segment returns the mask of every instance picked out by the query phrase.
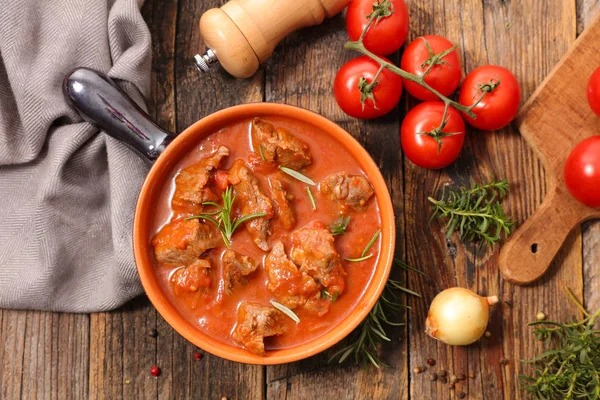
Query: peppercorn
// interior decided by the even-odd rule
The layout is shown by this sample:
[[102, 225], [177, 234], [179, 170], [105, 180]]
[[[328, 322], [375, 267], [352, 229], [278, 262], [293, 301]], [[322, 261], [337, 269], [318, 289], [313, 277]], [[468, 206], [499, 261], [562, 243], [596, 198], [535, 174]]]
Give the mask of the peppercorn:
[[440, 376], [445, 377], [447, 376], [447, 371], [443, 370], [442, 369], [439, 373]]
[[461, 399], [462, 399], [466, 397], [466, 394], [464, 392], [460, 392], [456, 395]]
[[132, 382], [128, 379], [126, 379], [125, 382], [126, 385], [128, 385]]
[[434, 359], [430, 358], [427, 360], [427, 364], [431, 366], [435, 366], [436, 365], [436, 361]]
[[507, 359], [503, 358], [501, 359], [500, 360], [500, 364], [503, 366], [507, 365], [510, 362]]
[[450, 378], [450, 383], [453, 384], [457, 382], [458, 382], [458, 377], [454, 375], [453, 374]]
[[193, 354], [194, 359], [198, 361], [202, 359], [202, 354], [198, 352], [197, 352]]
[[484, 334], [486, 338], [490, 338], [492, 335], [490, 331], [486, 331]]
[[438, 380], [438, 376], [437, 373], [432, 373], [429, 378], [432, 381], [436, 381]]
[[469, 373], [469, 377], [473, 379], [475, 378], [475, 374], [473, 373]]
[[158, 333], [156, 329], [149, 329], [147, 333], [147, 336], [154, 338], [158, 337]]
[[156, 377], [160, 376], [161, 372], [160, 368], [157, 366], [152, 366], [150, 370], [150, 374], [155, 377]]
[[444, 384], [446, 384], [448, 381], [446, 377], [444, 376], [443, 375], [440, 379], [440, 381]]
[[459, 378], [457, 379], [461, 381], [466, 379], [466, 378], [465, 374], [459, 374], [457, 377]]
[[413, 371], [415, 374], [419, 374], [424, 371], [423, 370], [421, 367], [420, 367], [415, 367], [413, 370]]

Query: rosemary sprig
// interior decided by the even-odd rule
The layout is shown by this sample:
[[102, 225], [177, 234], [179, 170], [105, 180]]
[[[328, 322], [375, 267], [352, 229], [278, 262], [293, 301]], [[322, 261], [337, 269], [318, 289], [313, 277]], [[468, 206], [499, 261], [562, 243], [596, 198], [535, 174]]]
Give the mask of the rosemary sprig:
[[346, 231], [351, 218], [349, 215], [345, 217], [343, 216], [341, 217], [333, 223], [330, 227], [331, 234], [334, 236], [344, 234]]
[[446, 227], [446, 235], [449, 239], [454, 231], [458, 231], [461, 239], [473, 242], [485, 242], [492, 246], [500, 239], [502, 234], [509, 236], [514, 223], [510, 217], [506, 216], [500, 202], [506, 195], [509, 189], [508, 180], [493, 181], [483, 185], [472, 182], [470, 187], [443, 189], [441, 199], [437, 200], [431, 197], [427, 199], [432, 203], [433, 213], [431, 220], [438, 218], [447, 218]]
[[215, 225], [220, 232], [224, 242], [227, 247], [230, 247], [233, 234], [240, 224], [251, 219], [262, 217], [266, 215], [266, 213], [255, 213], [246, 215], [240, 218], [232, 217], [232, 210], [235, 197], [231, 186], [228, 186], [222, 196], [223, 205], [222, 206], [214, 202], [204, 202], [203, 205], [216, 207], [216, 211], [188, 217], [185, 220], [194, 219], [202, 219]]
[[[329, 362], [337, 360], [340, 364], [348, 360], [353, 359], [355, 363], [362, 363], [366, 366], [370, 364], [377, 368], [385, 365], [379, 358], [377, 354], [379, 348], [383, 343], [391, 341], [385, 327], [401, 326], [406, 324], [403, 322], [397, 322], [389, 317], [397, 314], [404, 309], [410, 309], [410, 307], [400, 302], [400, 296], [403, 292], [416, 297], [421, 297], [419, 294], [404, 287], [402, 282], [389, 279], [380, 298], [363, 322], [349, 335], [349, 344], [338, 351], [330, 357]], [[401, 268], [408, 271], [415, 271], [422, 274], [422, 272], [410, 267], [403, 262], [395, 259], [394, 263]]]
[[521, 375], [521, 383], [526, 391], [535, 399], [600, 399], [600, 330], [595, 329], [596, 320], [600, 317], [600, 309], [590, 315], [567, 287], [570, 297], [582, 312], [584, 319], [565, 324], [552, 321], [539, 321], [530, 323], [529, 326], [535, 326], [535, 335], [540, 340], [544, 340], [547, 350], [533, 359], [522, 362], [533, 365], [534, 371], [532, 376]]

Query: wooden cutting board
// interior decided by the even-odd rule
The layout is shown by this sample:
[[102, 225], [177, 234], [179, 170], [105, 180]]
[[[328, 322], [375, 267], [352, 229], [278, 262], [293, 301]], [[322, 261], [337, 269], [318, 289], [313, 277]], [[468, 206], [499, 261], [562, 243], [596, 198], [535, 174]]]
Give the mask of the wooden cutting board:
[[511, 236], [501, 249], [499, 265], [502, 275], [509, 281], [519, 284], [527, 284], [537, 279], [548, 269], [571, 230], [578, 228], [583, 221], [600, 217], [600, 210], [591, 209], [581, 204], [571, 197], [565, 186], [563, 174], [564, 164], [571, 150], [582, 140], [594, 135], [600, 135], [600, 118], [593, 113], [588, 104], [586, 95], [588, 80], [593, 71], [600, 65], [600, 14], [579, 37], [571, 48], [523, 107], [516, 121], [520, 133], [542, 161], [546, 171], [548, 192], [542, 204], [530, 218]]

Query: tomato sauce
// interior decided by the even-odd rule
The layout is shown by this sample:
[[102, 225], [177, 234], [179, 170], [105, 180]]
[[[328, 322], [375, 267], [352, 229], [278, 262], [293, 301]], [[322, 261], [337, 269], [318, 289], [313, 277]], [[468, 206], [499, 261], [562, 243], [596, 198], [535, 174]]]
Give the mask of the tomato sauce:
[[[242, 224], [234, 233], [231, 248], [239, 253], [250, 256], [260, 263], [259, 268], [249, 276], [249, 282], [244, 286], [235, 287], [232, 294], [225, 293], [222, 277], [221, 256], [226, 249], [224, 244], [206, 253], [211, 262], [210, 276], [212, 283], [210, 289], [195, 293], [181, 293], [175, 296], [170, 279], [177, 267], [162, 265], [155, 261], [156, 271], [164, 291], [183, 316], [213, 338], [231, 345], [243, 347], [232, 339], [231, 334], [237, 322], [237, 309], [242, 302], [248, 301], [270, 306], [275, 297], [267, 288], [267, 276], [263, 266], [264, 258], [268, 253], [258, 248]], [[351, 218], [345, 234], [335, 236], [335, 245], [347, 273], [345, 290], [331, 305], [329, 312], [321, 317], [311, 314], [300, 308], [293, 310], [301, 320], [298, 324], [286, 317], [282, 318], [287, 329], [283, 335], [265, 338], [265, 346], [267, 350], [287, 348], [316, 339], [343, 321], [357, 304], [372, 277], [379, 257], [381, 239], [377, 238], [370, 251], [374, 256], [362, 262], [348, 262], [344, 258], [359, 258], [365, 247], [382, 225], [376, 195], [368, 201], [363, 211], [347, 213]], [[160, 196], [152, 224], [155, 234], [172, 218], [171, 201], [174, 190], [174, 180], [179, 171], [210, 155], [221, 145], [228, 147], [231, 153], [221, 164], [221, 168], [229, 168], [237, 158], [241, 158], [252, 167], [249, 159], [256, 158], [250, 134], [251, 120], [246, 120], [222, 129], [210, 135], [175, 166]], [[313, 163], [302, 172], [318, 183], [332, 173], [346, 171], [350, 174], [363, 174], [359, 165], [338, 141], [310, 125], [277, 117], [263, 118], [277, 127], [287, 128], [297, 137], [309, 145]], [[292, 232], [316, 220], [330, 226], [343, 215], [334, 201], [320, 194], [317, 186], [310, 187], [318, 209], [313, 210], [305, 184], [276, 169], [272, 169], [269, 173], [283, 182], [288, 192], [294, 195], [292, 204], [297, 220], [295, 227], [290, 231], [283, 229], [276, 215], [271, 221], [272, 235], [269, 240], [270, 245], [281, 239], [287, 254], [291, 249], [290, 239]], [[270, 197], [268, 177], [255, 168], [255, 173], [265, 194]]]

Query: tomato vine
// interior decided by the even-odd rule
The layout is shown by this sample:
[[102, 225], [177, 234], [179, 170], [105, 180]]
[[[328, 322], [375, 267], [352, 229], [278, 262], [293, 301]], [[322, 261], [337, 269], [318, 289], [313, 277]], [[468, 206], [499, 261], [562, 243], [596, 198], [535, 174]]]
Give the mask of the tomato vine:
[[445, 96], [425, 82], [425, 78], [432, 68], [436, 65], [440, 63], [442, 58], [454, 50], [454, 48], [446, 50], [438, 54], [433, 54], [433, 51], [430, 52], [430, 58], [426, 61], [427, 67], [422, 76], [415, 75], [406, 71], [368, 50], [364, 44], [364, 38], [367, 32], [371, 27], [376, 25], [381, 19], [386, 18], [393, 14], [394, 10], [389, 0], [377, 0], [373, 5], [373, 10], [367, 17], [369, 21], [358, 40], [354, 41], [351, 40], [345, 43], [344, 48], [356, 51], [368, 57], [379, 64], [380, 68], [374, 79], [368, 83], [362, 82], [360, 90], [363, 95], [363, 99], [371, 98], [370, 94], [374, 88], [378, 85], [377, 79], [383, 70], [387, 69], [405, 79], [413, 82], [421, 86], [435, 95], [444, 103], [446, 108], [452, 107], [474, 119], [477, 118], [473, 110], [479, 103], [487, 92], [483, 91], [482, 95], [475, 103], [470, 106], [465, 106]]

